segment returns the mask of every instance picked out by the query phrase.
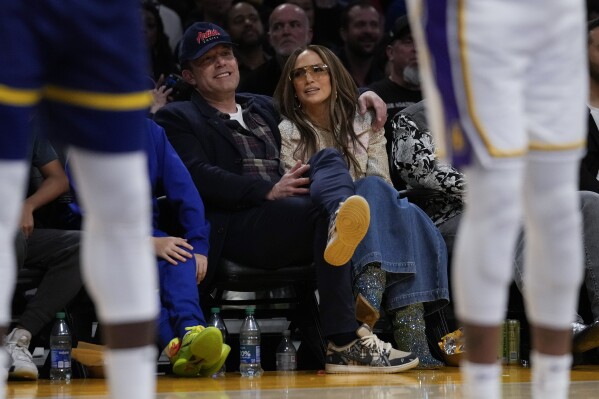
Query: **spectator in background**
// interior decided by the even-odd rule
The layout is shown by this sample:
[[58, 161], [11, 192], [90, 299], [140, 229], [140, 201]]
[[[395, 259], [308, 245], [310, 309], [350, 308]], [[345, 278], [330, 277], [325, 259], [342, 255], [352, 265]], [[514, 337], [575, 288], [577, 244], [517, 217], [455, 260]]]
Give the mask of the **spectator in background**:
[[368, 0], [356, 0], [351, 3], [342, 11], [341, 18], [340, 36], [344, 44], [337, 54], [358, 86], [362, 87], [384, 78], [384, 68], [378, 63], [377, 56], [378, 47], [383, 35], [382, 30], [382, 17], [376, 8]]
[[303, 48], [311, 42], [312, 36], [312, 32], [308, 18], [304, 10], [296, 5], [286, 3], [276, 7], [271, 14], [269, 20], [269, 31], [268, 33], [269, 41], [275, 53], [273, 57], [248, 75], [239, 85], [238, 92], [247, 92], [257, 94], [262, 94], [272, 96], [279, 80], [283, 66], [291, 53], [298, 48]]
[[164, 26], [164, 34], [168, 37], [171, 50], [175, 55], [177, 49], [177, 45], [183, 33], [182, 28], [182, 21], [179, 15], [174, 10], [158, 1], [155, 1], [156, 7], [157, 7]]
[[234, 49], [238, 62], [241, 79], [264, 63], [270, 58], [264, 48], [265, 36], [264, 28], [257, 9], [249, 3], [245, 2], [239, 2], [232, 6], [227, 15], [227, 23], [225, 28], [231, 37], [232, 41], [238, 45]]
[[155, 84], [160, 80], [161, 76], [166, 77], [172, 73], [177, 73], [178, 69], [169, 43], [169, 39], [164, 32], [164, 26], [157, 7], [152, 1], [144, 1], [142, 5], [143, 13], [144, 27], [151, 66], [151, 78]]
[[[387, 140], [387, 153], [391, 155], [391, 146], [393, 135], [392, 117], [406, 107], [422, 100], [422, 96], [416, 49], [407, 16], [401, 16], [396, 21], [394, 26], [387, 39], [386, 51], [390, 72], [388, 76], [369, 85], [370, 89], [377, 93], [386, 102], [389, 118], [385, 126], [385, 136]], [[395, 168], [390, 168], [391, 176], [394, 186], [400, 190], [405, 188]]]
[[202, 21], [205, 22], [210, 22], [222, 26], [226, 25], [227, 14], [232, 5], [233, 0], [195, 0], [195, 6], [192, 10], [184, 19], [184, 27], [185, 29], [194, 23]]
[[314, 0], [289, 0], [285, 3], [294, 4], [298, 6], [303, 9], [307, 16], [309, 21], [309, 26], [313, 31], [315, 24], [315, 9]]
[[[10, 356], [9, 378], [34, 380], [38, 378], [38, 370], [28, 349], [32, 338], [40, 332], [42, 328], [54, 320], [55, 314], [66, 306], [82, 288], [82, 280], [80, 270], [80, 231], [62, 230], [51, 228], [39, 228], [36, 216], [36, 212], [56, 199], [68, 190], [68, 179], [55, 151], [47, 140], [36, 136], [34, 140], [31, 162], [32, 170], [27, 198], [24, 202], [21, 213], [20, 231], [16, 239], [17, 268], [32, 268], [45, 270], [35, 295], [28, 301], [25, 309], [17, 321], [14, 328], [4, 340], [4, 348]], [[43, 178], [40, 184], [34, 184], [34, 173], [37, 169]]]

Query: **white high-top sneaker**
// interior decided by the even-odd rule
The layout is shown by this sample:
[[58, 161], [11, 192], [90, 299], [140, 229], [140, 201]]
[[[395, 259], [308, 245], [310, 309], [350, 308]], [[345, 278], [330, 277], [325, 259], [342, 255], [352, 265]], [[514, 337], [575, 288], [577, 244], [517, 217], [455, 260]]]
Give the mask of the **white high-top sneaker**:
[[15, 328], [5, 339], [4, 343], [4, 347], [10, 356], [10, 360], [11, 364], [9, 369], [8, 378], [20, 379], [37, 380], [38, 378], [38, 370], [36, 366], [33, 362], [32, 356], [28, 349], [31, 339], [31, 333], [24, 329], [19, 329]]

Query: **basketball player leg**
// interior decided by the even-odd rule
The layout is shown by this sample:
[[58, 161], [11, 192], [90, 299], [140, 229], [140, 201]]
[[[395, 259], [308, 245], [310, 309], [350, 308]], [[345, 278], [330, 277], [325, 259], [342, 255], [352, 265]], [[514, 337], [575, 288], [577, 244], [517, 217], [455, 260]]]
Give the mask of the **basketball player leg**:
[[[26, 183], [29, 171], [29, 162], [26, 161], [28, 135], [28, 123], [30, 110], [35, 101], [35, 96], [24, 96], [30, 100], [20, 104], [10, 103], [11, 99], [18, 98], [23, 99], [22, 93], [17, 89], [4, 86], [1, 91], [9, 96], [0, 96], [0, 123], [3, 127], [0, 131], [0, 197], [2, 201], [0, 208], [0, 337], [5, 337], [11, 318], [11, 307], [17, 268], [15, 256], [15, 233], [18, 227], [22, 204], [26, 190]], [[5, 383], [8, 372], [6, 366], [10, 366], [10, 357], [6, 351], [0, 349], [0, 399], [5, 399]], [[0, 76], [8, 80], [4, 74], [0, 70]]]
[[82, 245], [83, 275], [96, 304], [107, 346], [106, 358], [112, 398], [144, 398], [153, 397], [155, 388], [156, 350], [155, 345], [156, 318], [158, 310], [157, 281], [155, 262], [150, 242], [150, 193], [147, 175], [147, 163], [145, 155], [141, 152], [110, 154], [86, 151], [78, 148], [72, 151], [72, 165], [85, 213], [84, 224], [85, 232]]
[[[12, 298], [16, 276], [16, 263], [14, 249], [14, 241], [24, 193], [26, 177], [28, 172], [28, 164], [23, 160], [12, 160], [0, 159], [0, 198], [2, 198], [2, 205], [0, 209], [0, 337], [4, 337], [7, 333], [7, 329], [11, 319], [11, 308]], [[6, 351], [0, 349], [0, 399], [5, 399], [5, 383], [8, 373], [6, 366], [10, 366], [10, 357]]]
[[572, 359], [571, 350], [571, 324], [574, 320], [578, 303], [579, 289], [583, 276], [583, 258], [581, 217], [579, 210], [579, 197], [577, 191], [578, 161], [570, 159], [558, 162], [538, 161], [531, 160], [528, 164], [525, 181], [526, 225], [527, 232], [526, 265], [524, 276], [525, 291], [524, 296], [532, 333], [533, 398], [564, 398], [568, 396], [569, 376]]
[[457, 314], [465, 329], [466, 347], [465, 360], [461, 366], [465, 381], [466, 397], [499, 398], [499, 380], [501, 366], [497, 361], [497, 348], [500, 332], [500, 324], [504, 321], [508, 288], [511, 279], [514, 247], [520, 226], [520, 190], [522, 178], [521, 169], [516, 167], [505, 169], [486, 169], [478, 165], [465, 170], [468, 181], [467, 207], [462, 220], [458, 234], [454, 259], [453, 284]]

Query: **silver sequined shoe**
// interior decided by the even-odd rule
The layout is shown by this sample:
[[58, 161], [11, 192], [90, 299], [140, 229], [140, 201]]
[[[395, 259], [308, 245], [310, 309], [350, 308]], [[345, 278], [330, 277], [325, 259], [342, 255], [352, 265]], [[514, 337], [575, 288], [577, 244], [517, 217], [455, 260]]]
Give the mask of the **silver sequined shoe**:
[[324, 252], [324, 258], [327, 263], [336, 266], [341, 266], [349, 262], [356, 248], [367, 232], [370, 221], [370, 210], [367, 202], [362, 196], [354, 195], [349, 197], [343, 202], [341, 202], [336, 212], [331, 217], [327, 245]]
[[431, 353], [428, 345], [425, 328], [424, 313], [423, 303], [416, 303], [395, 311], [392, 316], [393, 334], [398, 349], [403, 350], [408, 350], [417, 355], [420, 360], [419, 368], [433, 368], [443, 366], [443, 362], [435, 358]]
[[599, 347], [599, 321], [595, 321], [593, 324], [587, 325], [580, 323], [572, 323], [573, 336], [572, 345], [572, 351], [575, 353], [582, 353], [598, 347]]

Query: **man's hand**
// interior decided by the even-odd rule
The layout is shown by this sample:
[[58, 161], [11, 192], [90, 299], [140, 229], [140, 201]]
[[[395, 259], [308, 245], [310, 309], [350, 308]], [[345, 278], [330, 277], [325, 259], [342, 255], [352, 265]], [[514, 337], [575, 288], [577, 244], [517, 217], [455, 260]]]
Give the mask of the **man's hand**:
[[289, 170], [273, 187], [266, 197], [269, 200], [273, 200], [300, 195], [305, 195], [309, 193], [309, 188], [304, 186], [309, 185], [309, 178], [302, 177], [309, 169], [310, 166], [302, 164], [301, 161], [297, 161], [294, 167]]
[[194, 254], [195, 259], [196, 263], [196, 280], [198, 285], [206, 276], [207, 270], [207, 257], [203, 255], [199, 254]]
[[153, 237], [153, 242], [155, 250], [156, 256], [166, 260], [173, 265], [178, 265], [178, 261], [184, 262], [186, 258], [191, 259], [193, 255], [190, 251], [194, 249], [185, 239], [177, 237]]
[[161, 75], [157, 82], [155, 87], [151, 92], [153, 100], [150, 109], [150, 113], [155, 113], [166, 104], [172, 100], [169, 97], [173, 90], [173, 88], [168, 88], [164, 83], [164, 75]]
[[373, 130], [379, 130], [383, 128], [385, 123], [387, 119], [387, 108], [385, 102], [373, 91], [369, 90], [361, 94], [358, 99], [359, 111], [360, 115], [364, 115], [368, 109], [372, 108], [375, 112], [375, 119], [372, 125]]
[[25, 200], [24, 206], [23, 204], [21, 215], [20, 226], [21, 230], [26, 238], [29, 238], [34, 229], [34, 220], [33, 213], [34, 209], [31, 208]]

